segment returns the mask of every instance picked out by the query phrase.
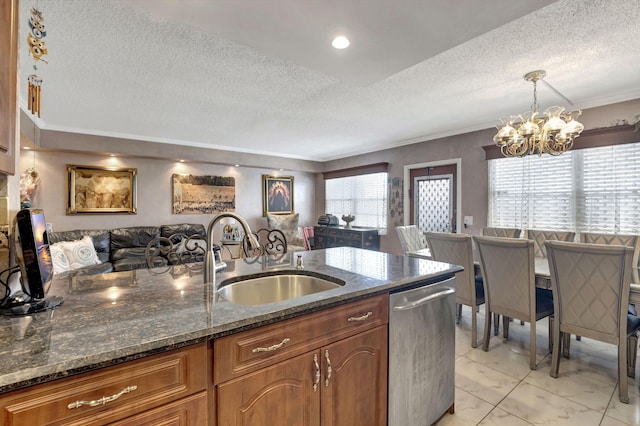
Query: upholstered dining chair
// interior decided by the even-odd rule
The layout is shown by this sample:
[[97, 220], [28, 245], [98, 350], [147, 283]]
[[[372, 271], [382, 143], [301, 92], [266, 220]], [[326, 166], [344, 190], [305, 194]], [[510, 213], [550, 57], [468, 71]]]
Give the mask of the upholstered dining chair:
[[466, 305], [471, 307], [472, 328], [471, 347], [476, 348], [478, 344], [477, 333], [477, 307], [485, 302], [483, 282], [481, 276], [475, 276], [474, 270], [472, 240], [471, 236], [463, 234], [445, 233], [434, 233], [428, 232], [424, 234], [433, 259], [435, 260], [463, 266], [464, 270], [456, 274], [456, 302], [458, 306], [457, 319], [458, 323], [460, 322], [462, 305]]
[[423, 234], [416, 225], [408, 225], [404, 226], [396, 226], [396, 231], [400, 241], [403, 252], [405, 254], [410, 251], [420, 250], [427, 247], [427, 243]]
[[[509, 318], [519, 319], [530, 323], [530, 369], [536, 369], [536, 321], [553, 315], [553, 298], [548, 290], [536, 288], [535, 283], [535, 270], [534, 241], [523, 239], [476, 236], [474, 238], [479, 255], [485, 292], [485, 320], [483, 350], [488, 352], [491, 324], [491, 313], [503, 315], [504, 338], [508, 339], [508, 332]], [[551, 331], [551, 317], [549, 327]]]
[[640, 259], [640, 235], [607, 234], [603, 233], [598, 233], [584, 232], [580, 234], [580, 242], [584, 243], [614, 245], [621, 245], [633, 248], [632, 267], [638, 267]]
[[511, 238], [520, 238], [521, 230], [517, 228], [507, 228], [487, 227], [483, 227], [481, 231], [481, 235], [486, 236], [498, 237]]
[[628, 313], [628, 307], [633, 249], [623, 246], [550, 241], [546, 242], [554, 302], [555, 318], [553, 329], [553, 349], [550, 376], [557, 378], [559, 373], [561, 341], [566, 344], [570, 340], [562, 337], [574, 334], [616, 345], [618, 349], [618, 370], [619, 398], [622, 403], [629, 403], [627, 375], [635, 368], [637, 345], [637, 334], [640, 327], [640, 319], [636, 316]]
[[545, 242], [550, 240], [559, 241], [565, 241], [572, 242], [575, 238], [575, 232], [561, 231], [530, 230], [526, 230], [525, 233], [527, 239], [534, 241], [535, 253], [535, 257], [547, 257]]

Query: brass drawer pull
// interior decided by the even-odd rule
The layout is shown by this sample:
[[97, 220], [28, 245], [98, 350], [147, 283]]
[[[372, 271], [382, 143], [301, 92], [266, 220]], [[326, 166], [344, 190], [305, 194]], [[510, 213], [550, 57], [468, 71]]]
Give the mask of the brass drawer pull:
[[318, 384], [319, 384], [321, 378], [321, 374], [320, 367], [318, 361], [318, 357], [317, 353], [315, 353], [313, 358], [315, 371], [315, 379], [313, 383], [313, 391], [316, 392], [318, 388]]
[[81, 400], [68, 404], [68, 409], [72, 409], [81, 407], [86, 405], [92, 407], [103, 405], [116, 400], [123, 395], [131, 392], [137, 389], [137, 385], [133, 385], [125, 388], [119, 392], [115, 394], [110, 396], [106, 396], [96, 400], [89, 401]]
[[347, 322], [362, 321], [363, 321], [367, 319], [372, 315], [373, 315], [373, 312], [370, 311], [365, 314], [361, 316], [356, 317], [352, 317], [348, 318]]
[[325, 382], [325, 387], [328, 387], [332, 374], [332, 368], [328, 350], [325, 350], [325, 357], [327, 365], [327, 368]]
[[290, 341], [290, 338], [284, 338], [280, 343], [267, 347], [258, 347], [253, 349], [251, 353], [267, 352], [274, 351], [281, 348], [284, 345]]

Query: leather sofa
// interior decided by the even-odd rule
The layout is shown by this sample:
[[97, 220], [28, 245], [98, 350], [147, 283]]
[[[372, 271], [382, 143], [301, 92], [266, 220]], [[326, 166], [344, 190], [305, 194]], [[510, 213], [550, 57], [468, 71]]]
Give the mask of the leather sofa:
[[[143, 269], [148, 267], [145, 252], [148, 244], [156, 238], [161, 237], [169, 238], [173, 236], [172, 240], [175, 244], [182, 237], [176, 235], [182, 234], [186, 236], [199, 235], [206, 237], [206, 230], [202, 224], [173, 224], [169, 225], [128, 227], [123, 228], [92, 230], [75, 230], [49, 233], [49, 240], [50, 244], [66, 241], [72, 241], [79, 240], [86, 236], [91, 237], [97, 256], [101, 263], [84, 267], [66, 272], [57, 276], [101, 274], [110, 272], [127, 271], [137, 269]], [[170, 263], [168, 259], [160, 257], [154, 257], [154, 266], [162, 266]]]

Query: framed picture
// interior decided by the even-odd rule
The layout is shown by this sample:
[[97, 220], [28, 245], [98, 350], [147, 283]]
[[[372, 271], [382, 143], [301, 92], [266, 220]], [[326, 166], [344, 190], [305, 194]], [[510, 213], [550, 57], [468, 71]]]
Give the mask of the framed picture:
[[293, 185], [294, 178], [290, 176], [275, 176], [263, 175], [263, 216], [270, 214], [290, 214], [294, 212]]
[[120, 214], [124, 213], [131, 214], [136, 214], [136, 185], [137, 169], [67, 165], [68, 178], [67, 183], [68, 195], [67, 214]]
[[173, 174], [172, 179], [173, 192], [172, 201], [172, 214], [208, 214], [235, 211], [235, 177], [185, 175]]

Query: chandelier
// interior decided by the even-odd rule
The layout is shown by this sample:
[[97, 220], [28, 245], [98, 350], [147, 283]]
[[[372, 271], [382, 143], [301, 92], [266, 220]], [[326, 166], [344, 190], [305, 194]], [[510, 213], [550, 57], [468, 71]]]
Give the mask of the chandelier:
[[583, 125], [575, 119], [581, 114], [580, 110], [565, 113], [563, 107], [555, 106], [547, 108], [544, 112], [546, 117], [539, 116], [537, 98], [537, 82], [546, 76], [546, 71], [538, 70], [524, 74], [524, 80], [533, 82], [533, 102], [531, 111], [501, 120], [502, 124], [498, 128], [498, 132], [493, 139], [494, 143], [498, 146], [505, 157], [521, 157], [531, 154], [541, 155], [545, 153], [553, 155], [559, 155], [571, 149], [575, 140], [584, 129]]

